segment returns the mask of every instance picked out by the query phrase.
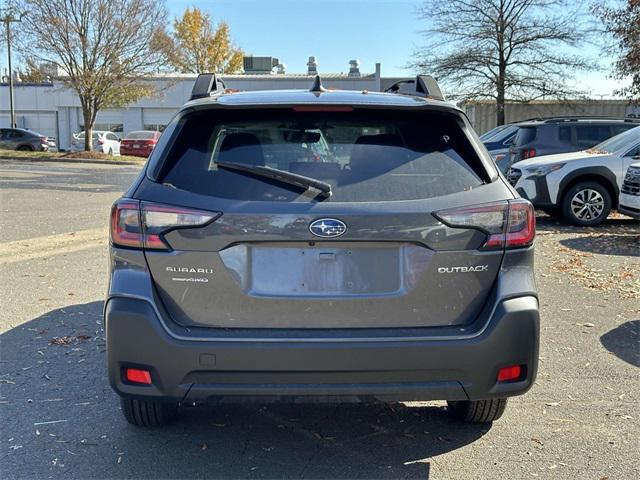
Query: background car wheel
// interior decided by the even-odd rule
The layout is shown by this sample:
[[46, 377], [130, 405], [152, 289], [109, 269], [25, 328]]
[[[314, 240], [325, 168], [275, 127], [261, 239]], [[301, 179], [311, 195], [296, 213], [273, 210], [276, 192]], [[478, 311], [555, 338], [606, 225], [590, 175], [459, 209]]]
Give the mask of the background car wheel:
[[485, 423], [492, 422], [500, 418], [506, 409], [507, 401], [506, 397], [493, 399], [472, 401], [452, 401], [448, 402], [448, 411], [452, 417], [469, 423]]
[[176, 416], [177, 410], [177, 406], [155, 401], [133, 399], [120, 397], [122, 411], [125, 418], [130, 424], [142, 427], [156, 427], [166, 425]]
[[108, 151], [108, 155], [111, 156], [113, 156], [113, 150], [111, 147]]
[[35, 150], [31, 147], [26, 145], [22, 145], [17, 148], [18, 151], [32, 151]]
[[567, 190], [564, 195], [562, 205], [562, 213], [565, 220], [570, 223], [579, 226], [594, 226], [599, 224], [605, 220], [610, 212], [612, 204], [611, 196], [608, 190], [600, 183], [593, 181], [586, 181], [577, 184]]

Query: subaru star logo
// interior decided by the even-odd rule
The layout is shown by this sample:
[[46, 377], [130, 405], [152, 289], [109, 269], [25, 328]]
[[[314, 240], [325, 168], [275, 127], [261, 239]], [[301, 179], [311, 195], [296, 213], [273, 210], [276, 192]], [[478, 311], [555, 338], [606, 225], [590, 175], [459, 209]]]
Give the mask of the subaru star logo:
[[330, 218], [324, 218], [316, 220], [310, 224], [309, 229], [312, 234], [319, 237], [336, 237], [344, 234], [347, 229], [346, 224], [339, 220]]

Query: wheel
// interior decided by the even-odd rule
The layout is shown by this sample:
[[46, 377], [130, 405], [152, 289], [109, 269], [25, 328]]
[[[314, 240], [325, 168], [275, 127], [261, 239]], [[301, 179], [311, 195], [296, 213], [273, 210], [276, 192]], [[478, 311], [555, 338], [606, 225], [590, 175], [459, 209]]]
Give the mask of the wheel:
[[111, 147], [108, 152], [108, 154], [109, 156], [113, 156], [113, 150]]
[[612, 206], [611, 194], [602, 184], [596, 181], [585, 181], [574, 185], [565, 192], [562, 203], [562, 214], [564, 218], [568, 223], [579, 226], [594, 226], [599, 224], [605, 220], [609, 214]]
[[17, 148], [18, 151], [33, 151], [33, 148], [27, 145], [22, 145]]
[[459, 420], [470, 423], [485, 423], [492, 422], [499, 419], [504, 412], [507, 404], [507, 398], [498, 398], [494, 399], [471, 401], [452, 401], [448, 402], [448, 410], [451, 416]]
[[142, 400], [120, 397], [122, 412], [127, 422], [136, 426], [145, 427], [157, 427], [165, 425], [171, 422], [177, 413], [177, 406], [150, 400]]

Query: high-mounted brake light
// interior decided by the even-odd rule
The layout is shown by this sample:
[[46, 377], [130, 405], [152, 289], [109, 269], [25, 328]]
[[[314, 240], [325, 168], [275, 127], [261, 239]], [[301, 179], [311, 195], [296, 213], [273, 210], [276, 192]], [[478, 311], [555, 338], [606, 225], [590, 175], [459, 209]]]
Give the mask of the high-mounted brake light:
[[169, 250], [169, 246], [163, 239], [163, 235], [174, 229], [204, 226], [220, 215], [217, 213], [184, 208], [133, 200], [124, 199], [116, 202], [112, 208], [111, 219], [111, 240], [114, 245], [133, 248], [142, 248], [158, 250]]
[[299, 105], [293, 107], [293, 111], [298, 112], [353, 112], [353, 107], [349, 106], [333, 105]]
[[528, 159], [532, 158], [536, 156], [536, 150], [533, 148], [523, 149], [522, 155], [523, 159]]
[[518, 248], [532, 245], [535, 235], [535, 216], [533, 206], [526, 200], [520, 199], [506, 201], [472, 207], [466, 207], [441, 211], [433, 214], [446, 225], [452, 228], [460, 228], [477, 229], [487, 234], [487, 239], [480, 249], [485, 250], [499, 250], [505, 248]]

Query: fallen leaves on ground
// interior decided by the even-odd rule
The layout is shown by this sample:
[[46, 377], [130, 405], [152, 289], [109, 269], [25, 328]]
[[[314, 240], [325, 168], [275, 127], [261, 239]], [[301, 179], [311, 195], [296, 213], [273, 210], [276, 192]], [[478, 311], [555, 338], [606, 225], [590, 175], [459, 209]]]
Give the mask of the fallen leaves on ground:
[[81, 342], [85, 342], [93, 337], [87, 335], [81, 334], [79, 335], [71, 335], [54, 337], [48, 342], [53, 345], [65, 346]]

